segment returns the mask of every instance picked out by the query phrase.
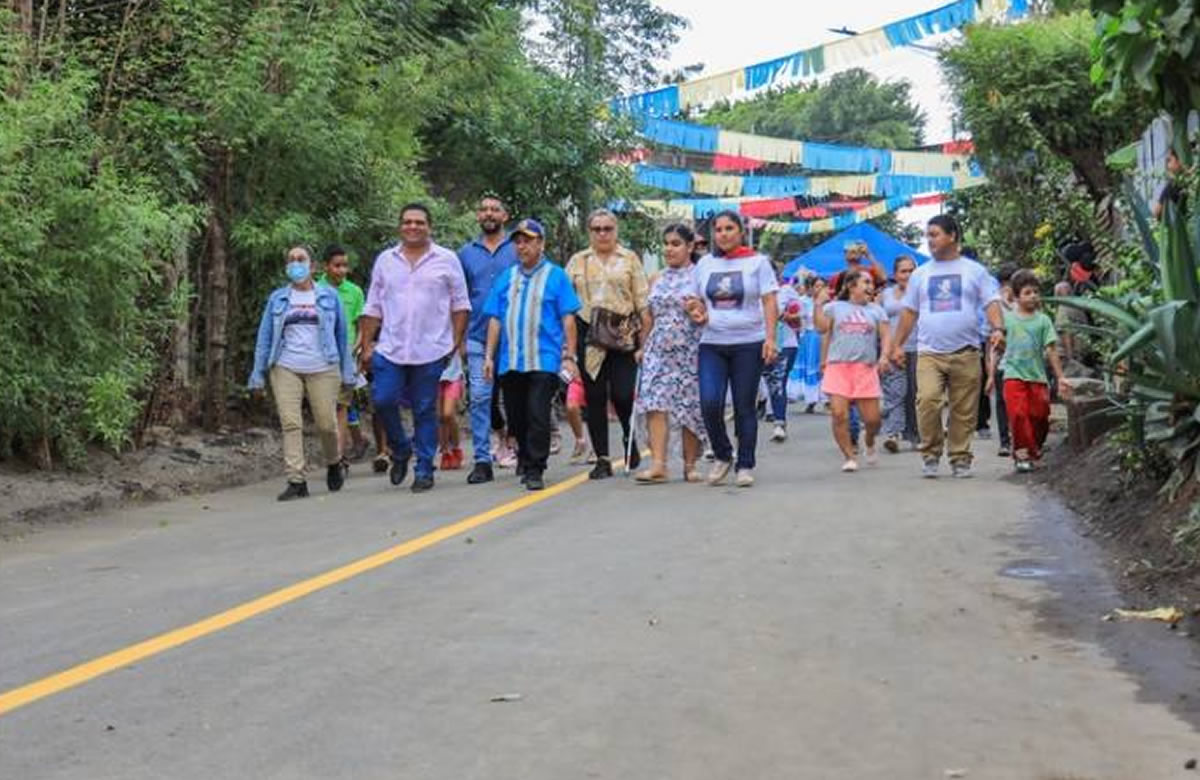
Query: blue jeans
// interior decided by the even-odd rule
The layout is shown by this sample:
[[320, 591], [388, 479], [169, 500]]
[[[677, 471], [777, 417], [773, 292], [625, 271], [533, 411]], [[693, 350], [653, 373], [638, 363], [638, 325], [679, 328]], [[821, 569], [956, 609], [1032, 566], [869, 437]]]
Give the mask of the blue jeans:
[[775, 422], [786, 427], [788, 402], [787, 383], [796, 360], [798, 351], [796, 347], [781, 348], [776, 362], [764, 367], [764, 373], [767, 381], [773, 418]]
[[861, 426], [861, 416], [858, 410], [857, 404], [852, 402], [850, 406], [849, 415], [849, 430], [851, 441], [856, 444], [858, 443]]
[[492, 460], [490, 441], [493, 383], [485, 379], [483, 373], [483, 365], [485, 354], [485, 344], [468, 340], [467, 345], [468, 382], [469, 392], [469, 415], [475, 463], [491, 464]]
[[[438, 384], [447, 362], [444, 358], [422, 365], [403, 365], [392, 363], [376, 351], [372, 357], [373, 387], [373, 399], [376, 411], [386, 431], [392, 459], [398, 461], [410, 459], [415, 446], [416, 456], [415, 477], [432, 477], [434, 470], [434, 459], [437, 449], [437, 408]], [[399, 404], [405, 398], [411, 402], [414, 425], [414, 432], [411, 442], [405, 431], [401, 419]]]
[[699, 381], [701, 412], [715, 458], [726, 463], [733, 459], [733, 449], [727, 433], [724, 418], [726, 390], [730, 389], [734, 408], [734, 424], [738, 447], [736, 469], [754, 469], [758, 424], [756, 412], [757, 391], [763, 368], [762, 355], [762, 341], [732, 345], [701, 344], [699, 351]]

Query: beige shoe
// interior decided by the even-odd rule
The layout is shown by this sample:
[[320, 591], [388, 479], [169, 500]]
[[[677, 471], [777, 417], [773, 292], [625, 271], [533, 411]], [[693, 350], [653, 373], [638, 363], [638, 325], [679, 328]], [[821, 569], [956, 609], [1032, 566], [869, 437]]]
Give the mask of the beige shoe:
[[735, 483], [737, 487], [742, 488], [750, 487], [754, 485], [754, 478], [750, 469], [739, 469], [736, 473]]
[[569, 462], [572, 465], [582, 465], [588, 463], [593, 463], [595, 457], [589, 442], [586, 440], [577, 441]]
[[635, 481], [639, 484], [663, 484], [668, 482], [668, 477], [664, 468], [657, 468], [653, 467], [642, 471], [635, 475]]
[[732, 466], [732, 462], [716, 460], [707, 478], [708, 485], [715, 486], [722, 484], [726, 479]]

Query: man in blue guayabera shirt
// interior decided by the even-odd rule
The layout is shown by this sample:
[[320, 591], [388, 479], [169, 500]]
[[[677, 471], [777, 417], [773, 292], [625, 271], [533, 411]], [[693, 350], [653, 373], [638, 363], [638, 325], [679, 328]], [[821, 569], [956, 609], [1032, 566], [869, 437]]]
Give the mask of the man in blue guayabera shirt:
[[481, 197], [476, 212], [476, 218], [481, 230], [481, 235], [459, 248], [458, 254], [467, 284], [472, 310], [465, 342], [470, 401], [470, 424], [473, 442], [474, 466], [467, 479], [470, 484], [486, 483], [493, 479], [492, 456], [489, 437], [491, 428], [492, 379], [484, 377], [483, 366], [489, 318], [484, 314], [484, 303], [497, 278], [505, 271], [517, 263], [515, 247], [504, 231], [509, 215], [503, 199], [489, 192]]
[[544, 475], [550, 450], [552, 402], [563, 381], [568, 382], [577, 374], [575, 314], [581, 307], [573, 286], [563, 269], [549, 261], [544, 254], [544, 228], [534, 219], [524, 219], [514, 228], [513, 239], [520, 262], [499, 277], [484, 305], [484, 313], [490, 318], [483, 372], [488, 379], [500, 377], [509, 429], [517, 441], [518, 471], [528, 491], [544, 490]]

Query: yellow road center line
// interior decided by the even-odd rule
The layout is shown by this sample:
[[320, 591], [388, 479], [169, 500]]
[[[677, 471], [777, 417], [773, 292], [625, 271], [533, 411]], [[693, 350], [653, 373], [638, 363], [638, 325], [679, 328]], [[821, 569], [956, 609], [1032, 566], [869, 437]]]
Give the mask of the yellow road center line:
[[587, 481], [587, 474], [580, 474], [536, 493], [532, 493], [456, 522], [440, 527], [420, 536], [331, 570], [285, 587], [185, 626], [158, 635], [0, 694], [0, 717], [23, 706], [87, 682], [100, 676], [235, 625], [314, 593], [421, 551], [448, 539], [559, 495]]

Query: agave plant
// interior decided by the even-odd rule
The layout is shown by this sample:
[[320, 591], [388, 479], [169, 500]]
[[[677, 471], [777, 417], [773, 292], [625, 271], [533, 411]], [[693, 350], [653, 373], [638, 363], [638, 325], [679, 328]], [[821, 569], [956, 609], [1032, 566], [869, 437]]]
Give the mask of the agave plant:
[[1157, 445], [1173, 459], [1176, 468], [1163, 488], [1172, 498], [1194, 473], [1200, 481], [1196, 467], [1200, 444], [1200, 258], [1197, 257], [1196, 224], [1190, 228], [1182, 210], [1169, 200], [1166, 205], [1163, 231], [1156, 237], [1144, 204], [1136, 194], [1126, 191], [1132, 204], [1147, 263], [1152, 265], [1159, 290], [1131, 294], [1118, 301], [1089, 296], [1051, 299], [1087, 312], [1106, 327], [1087, 329], [1113, 339], [1116, 346], [1108, 361], [1111, 374], [1122, 379], [1121, 390], [1111, 394], [1116, 408], [1124, 410], [1141, 441]]

